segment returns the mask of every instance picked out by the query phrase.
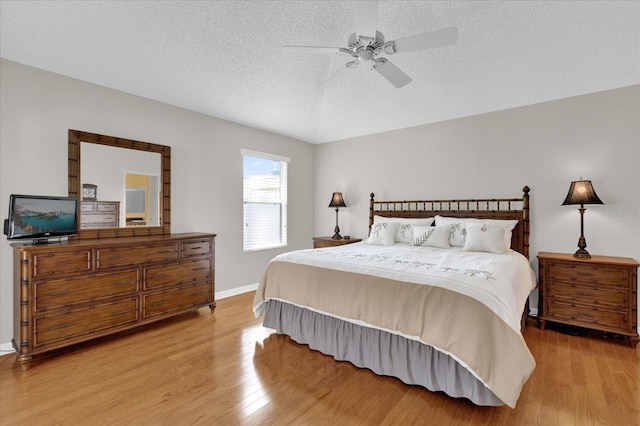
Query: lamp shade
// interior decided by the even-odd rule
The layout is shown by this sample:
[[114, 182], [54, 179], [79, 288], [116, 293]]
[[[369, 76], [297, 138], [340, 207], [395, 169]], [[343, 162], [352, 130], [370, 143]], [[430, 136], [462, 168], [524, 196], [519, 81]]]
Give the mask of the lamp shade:
[[569, 205], [598, 204], [604, 204], [598, 197], [593, 188], [591, 181], [587, 180], [572, 181], [567, 196], [561, 205]]
[[342, 207], [346, 207], [343, 197], [341, 192], [334, 192], [332, 198], [328, 207], [333, 207], [337, 208]]

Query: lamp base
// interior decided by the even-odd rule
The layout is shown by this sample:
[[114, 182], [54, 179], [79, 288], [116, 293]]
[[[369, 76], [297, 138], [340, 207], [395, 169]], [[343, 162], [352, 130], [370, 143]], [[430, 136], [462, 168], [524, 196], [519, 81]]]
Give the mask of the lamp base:
[[586, 249], [579, 249], [574, 253], [574, 257], [579, 258], [591, 258], [591, 256]]
[[332, 236], [332, 240], [333, 239], [339, 240], [343, 238], [342, 237], [340, 234], [340, 230], [338, 225], [336, 224], [335, 228], [334, 229], [334, 235]]
[[[574, 257], [579, 258], [591, 258], [591, 256], [587, 250], [586, 249], [587, 245], [583, 233], [580, 234], [582, 234], [579, 239], [578, 244], [579, 249], [574, 253]], [[581, 229], [582, 231], [582, 227], [581, 225]]]

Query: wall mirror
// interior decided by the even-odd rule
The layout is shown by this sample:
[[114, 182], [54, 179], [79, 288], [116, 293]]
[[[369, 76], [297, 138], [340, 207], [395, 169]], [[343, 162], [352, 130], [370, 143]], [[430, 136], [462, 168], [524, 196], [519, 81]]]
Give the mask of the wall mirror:
[[70, 129], [68, 141], [68, 159], [69, 197], [80, 197], [80, 221], [79, 238], [104, 238], [170, 234], [170, 176], [170, 147], [156, 144], [74, 130]]

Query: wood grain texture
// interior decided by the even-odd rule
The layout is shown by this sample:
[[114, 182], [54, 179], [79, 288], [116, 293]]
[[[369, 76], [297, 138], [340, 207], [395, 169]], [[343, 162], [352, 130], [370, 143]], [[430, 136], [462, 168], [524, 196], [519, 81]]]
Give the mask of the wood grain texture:
[[215, 313], [203, 309], [145, 327], [143, 332], [121, 334], [115, 339], [104, 339], [97, 344], [76, 346], [61, 356], [46, 357], [34, 360], [38, 367], [23, 372], [17, 363], [15, 354], [0, 357], [0, 421], [2, 425], [103, 424], [117, 425], [166, 424], [282, 425], [286, 424], [377, 425], [420, 424], [511, 425], [638, 425], [640, 421], [640, 348], [631, 349], [616, 337], [595, 332], [577, 336], [562, 334], [552, 329], [541, 330], [529, 324], [523, 333], [538, 365], [524, 388], [515, 410], [506, 407], [482, 407], [416, 386], [408, 386], [394, 378], [378, 376], [344, 362], [338, 362], [261, 326], [261, 319], [254, 319], [251, 308], [253, 292], [218, 301]]

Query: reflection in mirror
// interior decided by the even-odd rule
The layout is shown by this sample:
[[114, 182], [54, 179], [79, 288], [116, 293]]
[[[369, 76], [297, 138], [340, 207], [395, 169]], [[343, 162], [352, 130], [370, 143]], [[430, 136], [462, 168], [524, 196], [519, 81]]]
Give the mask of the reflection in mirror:
[[[127, 203], [127, 189], [131, 187], [144, 188], [147, 194], [151, 194], [149, 190], [148, 176], [155, 176], [155, 192], [160, 191], [157, 184], [160, 174], [161, 157], [159, 153], [139, 151], [128, 149], [95, 144], [81, 141], [80, 146], [82, 162], [80, 172], [81, 184], [90, 183], [97, 185], [97, 201], [104, 202], [119, 203], [119, 215], [118, 222], [121, 227], [132, 225], [131, 217], [139, 218], [141, 212], [146, 220], [137, 220], [134, 225], [143, 226], [160, 226], [158, 215], [160, 198], [157, 193], [148, 200], [145, 200], [147, 208], [136, 215], [130, 215], [130, 209]], [[88, 221], [81, 221], [81, 228], [87, 228], [110, 227], [114, 226], [112, 221], [108, 220], [108, 215], [101, 215], [102, 222]], [[98, 204], [97, 209], [104, 209], [103, 204]], [[136, 170], [135, 174], [129, 170]], [[150, 204], [152, 200], [154, 204]]]
[[151, 174], [131, 173], [125, 172], [125, 188], [124, 201], [125, 205], [124, 209], [126, 226], [157, 226], [160, 224], [159, 219], [159, 202], [160, 196], [159, 189], [159, 176]]
[[[69, 196], [81, 198], [79, 210], [81, 224], [77, 238], [103, 238], [160, 235], [170, 234], [171, 210], [171, 148], [167, 146], [69, 129], [68, 162]], [[127, 206], [128, 191], [132, 193], [132, 205]], [[132, 182], [127, 186], [127, 175], [131, 175]], [[82, 190], [84, 184], [86, 191]]]

